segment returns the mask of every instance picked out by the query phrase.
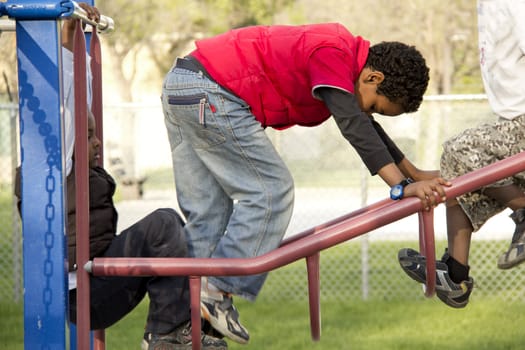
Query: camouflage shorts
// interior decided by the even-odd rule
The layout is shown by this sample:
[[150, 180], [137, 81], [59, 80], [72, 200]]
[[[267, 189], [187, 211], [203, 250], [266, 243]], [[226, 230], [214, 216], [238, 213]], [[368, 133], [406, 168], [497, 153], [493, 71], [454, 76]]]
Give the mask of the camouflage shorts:
[[[485, 124], [466, 130], [444, 142], [440, 168], [442, 177], [451, 179], [516, 154], [525, 150], [525, 114], [512, 120], [500, 118], [497, 122]], [[469, 218], [476, 232], [488, 219], [506, 208], [491, 198], [485, 195], [483, 189], [463, 195], [457, 198], [459, 203]], [[525, 191], [525, 171], [510, 178], [503, 179], [489, 187], [500, 187], [515, 184], [519, 186]]]

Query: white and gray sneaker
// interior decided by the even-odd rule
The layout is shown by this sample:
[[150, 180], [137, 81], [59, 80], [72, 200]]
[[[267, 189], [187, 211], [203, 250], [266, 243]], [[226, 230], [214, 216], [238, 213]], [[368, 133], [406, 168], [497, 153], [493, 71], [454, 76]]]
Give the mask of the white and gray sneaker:
[[[448, 252], [445, 253], [441, 261], [436, 261], [436, 294], [439, 299], [450, 307], [457, 308], [464, 308], [467, 304], [474, 285], [474, 281], [471, 277], [466, 281], [460, 283], [456, 283], [451, 280], [448, 271], [448, 267], [445, 262], [448, 258]], [[418, 252], [410, 248], [403, 248], [398, 253], [398, 260], [403, 271], [414, 280], [422, 284], [426, 284], [426, 258]]]
[[249, 340], [249, 334], [247, 329], [240, 323], [238, 311], [233, 304], [233, 299], [231, 294], [222, 292], [217, 290], [213, 290], [209, 288], [207, 280], [203, 278], [203, 286], [201, 289], [201, 317], [208, 321], [215, 330], [234, 341], [241, 344], [246, 344]]

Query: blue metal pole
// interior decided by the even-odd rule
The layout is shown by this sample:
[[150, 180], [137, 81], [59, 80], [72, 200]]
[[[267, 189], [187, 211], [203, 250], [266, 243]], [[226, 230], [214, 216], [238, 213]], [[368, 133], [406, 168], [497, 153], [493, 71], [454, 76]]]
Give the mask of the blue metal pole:
[[[65, 233], [65, 180], [63, 152], [63, 125], [62, 106], [63, 100], [60, 31], [59, 18], [74, 16], [97, 26], [98, 30], [113, 31], [113, 19], [102, 16], [99, 24], [91, 23], [81, 8], [75, 2], [66, 0], [5, 0], [0, 2], [0, 16], [6, 15], [16, 20], [17, 49], [20, 104], [20, 131], [22, 183], [22, 217], [24, 268], [24, 345], [26, 349], [65, 349], [66, 327], [68, 312], [67, 264], [67, 245]], [[71, 323], [70, 338], [70, 349], [76, 349], [76, 328]], [[94, 0], [85, 0], [89, 5], [94, 5]], [[91, 349], [93, 346], [93, 336], [91, 336]], [[90, 33], [87, 38], [89, 48]]]
[[24, 349], [65, 349], [65, 334], [67, 302], [67, 260], [65, 234], [64, 201], [65, 178], [63, 172], [63, 135], [61, 119], [62, 89], [59, 31], [59, 23], [55, 20], [18, 20], [16, 26], [19, 85], [20, 134], [22, 169], [22, 214], [24, 269]]

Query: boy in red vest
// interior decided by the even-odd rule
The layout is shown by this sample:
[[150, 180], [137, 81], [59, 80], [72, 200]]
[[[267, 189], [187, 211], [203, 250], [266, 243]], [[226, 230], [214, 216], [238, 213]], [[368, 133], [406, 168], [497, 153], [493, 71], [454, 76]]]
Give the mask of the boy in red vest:
[[[302, 26], [255, 26], [233, 30], [218, 36], [196, 42], [196, 50], [183, 59], [179, 59], [165, 78], [162, 96], [163, 109], [172, 152], [178, 202], [188, 221], [185, 227], [191, 255], [199, 257], [228, 258], [242, 258], [258, 256], [278, 247], [289, 223], [294, 199], [293, 180], [285, 164], [264, 132], [265, 127], [284, 129], [294, 125], [315, 126], [333, 116], [343, 135], [356, 150], [371, 173], [379, 175], [391, 189], [391, 197], [418, 196], [426, 209], [445, 199], [442, 185], [450, 185], [436, 171], [420, 171], [409, 161], [371, 116], [375, 113], [391, 116], [417, 111], [428, 84], [428, 69], [422, 56], [415, 48], [398, 42], [384, 42], [371, 47], [368, 41], [353, 35], [341, 24], [329, 23]], [[254, 276], [228, 277], [209, 277], [203, 282], [201, 313], [219, 332], [239, 343], [248, 343], [249, 333], [239, 322], [238, 313], [232, 302], [232, 293], [252, 301], [257, 297], [267, 274]]]

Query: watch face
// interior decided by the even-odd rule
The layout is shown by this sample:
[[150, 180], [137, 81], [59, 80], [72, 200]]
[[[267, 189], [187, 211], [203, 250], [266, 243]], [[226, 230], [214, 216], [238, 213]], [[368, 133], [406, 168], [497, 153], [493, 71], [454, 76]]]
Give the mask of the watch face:
[[390, 195], [391, 199], [392, 199], [396, 200], [401, 198], [403, 194], [403, 189], [404, 189], [402, 185], [396, 185], [391, 188]]

